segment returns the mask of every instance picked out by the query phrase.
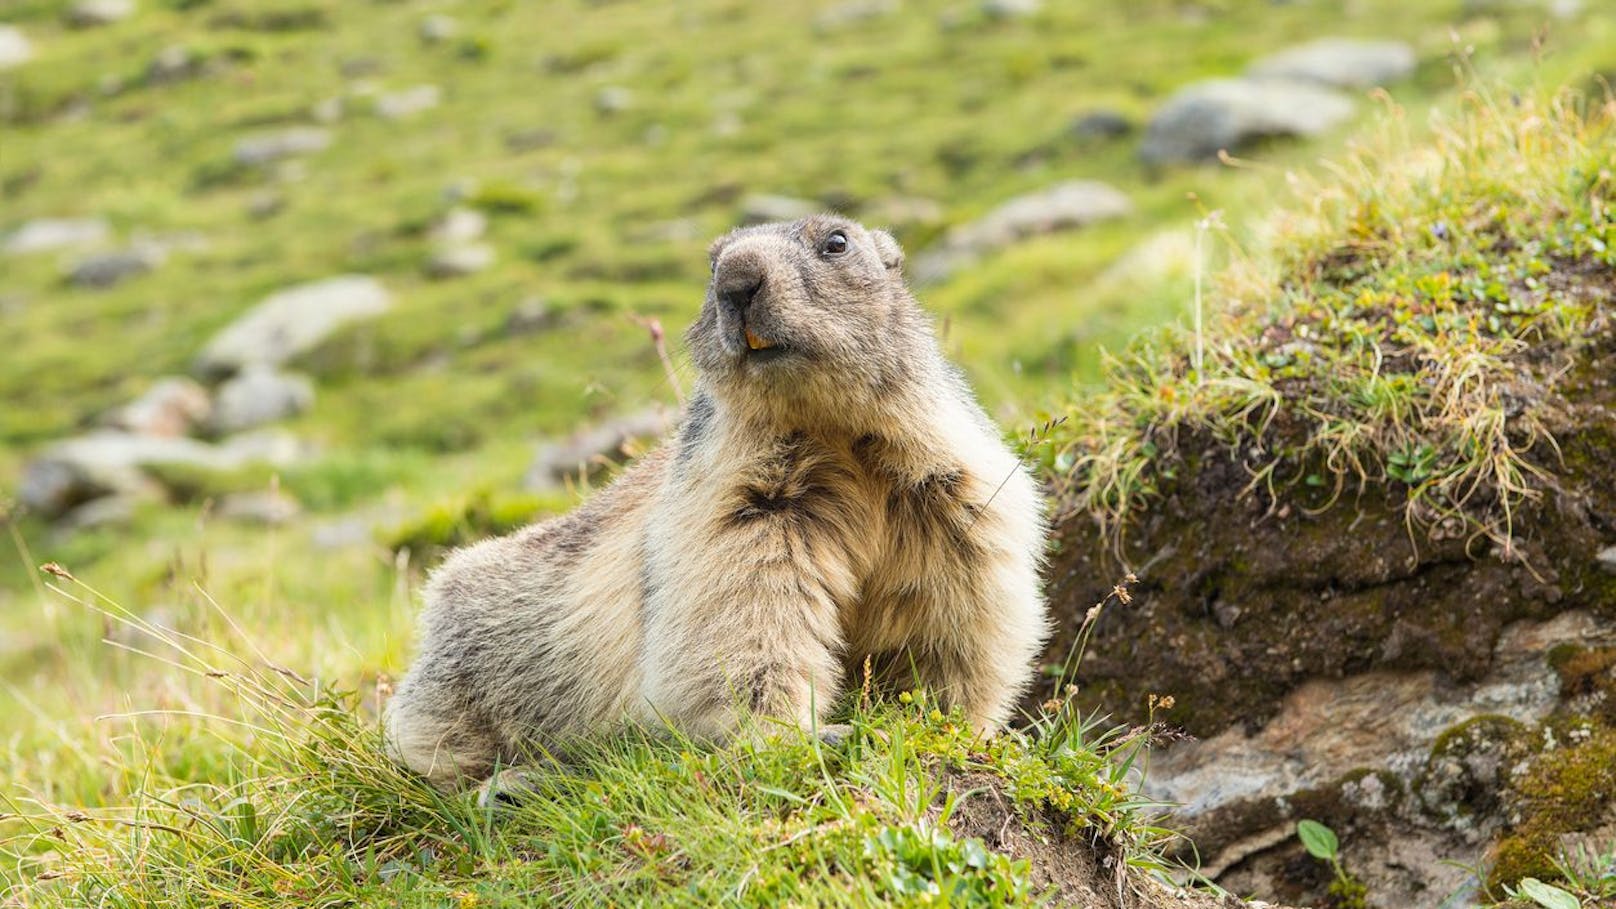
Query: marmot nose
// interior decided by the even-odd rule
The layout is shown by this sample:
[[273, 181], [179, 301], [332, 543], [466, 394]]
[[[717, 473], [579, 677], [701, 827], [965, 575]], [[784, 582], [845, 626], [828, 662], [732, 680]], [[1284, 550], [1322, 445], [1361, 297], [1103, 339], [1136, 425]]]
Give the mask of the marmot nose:
[[720, 302], [737, 311], [745, 311], [764, 284], [764, 270], [754, 257], [746, 257], [738, 260], [721, 262], [714, 278], [714, 294]]

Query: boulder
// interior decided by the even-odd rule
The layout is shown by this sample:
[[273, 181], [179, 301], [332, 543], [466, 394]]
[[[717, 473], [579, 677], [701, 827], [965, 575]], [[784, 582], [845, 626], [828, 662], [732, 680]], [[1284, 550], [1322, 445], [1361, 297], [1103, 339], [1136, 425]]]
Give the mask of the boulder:
[[438, 106], [442, 99], [442, 90], [436, 85], [424, 84], [402, 90], [383, 94], [375, 99], [375, 112], [383, 118], [393, 120], [405, 119]]
[[69, 6], [65, 14], [65, 19], [69, 25], [81, 28], [109, 25], [127, 18], [135, 12], [135, 0], [78, 0]]
[[328, 147], [331, 142], [331, 133], [326, 129], [314, 127], [292, 127], [285, 129], [253, 135], [239, 141], [234, 150], [234, 159], [238, 164], [248, 167], [264, 166], [284, 159], [316, 153]]
[[896, 14], [900, 8], [899, 0], [845, 0], [821, 11], [815, 18], [814, 23], [816, 29], [822, 31], [834, 31], [853, 26], [861, 25], [868, 22]]
[[1216, 160], [1221, 150], [1235, 151], [1259, 139], [1280, 136], [1313, 136], [1350, 118], [1354, 105], [1349, 98], [1316, 84], [1265, 79], [1217, 79], [1191, 85], [1177, 92], [1151, 119], [1139, 153], [1144, 162], [1156, 165]]
[[231, 375], [251, 363], [277, 366], [319, 344], [344, 325], [380, 315], [391, 307], [391, 296], [378, 280], [365, 275], [343, 275], [291, 287], [274, 293], [212, 338], [199, 357], [195, 369], [204, 376], [219, 377]]
[[8, 255], [24, 255], [99, 244], [109, 238], [110, 229], [106, 221], [100, 218], [44, 218], [27, 221], [9, 235], [0, 249]]
[[170, 376], [159, 380], [139, 397], [103, 416], [102, 423], [109, 428], [139, 435], [166, 437], [185, 436], [208, 420], [212, 410], [212, 401], [206, 389], [193, 380], [182, 376]]
[[1080, 142], [1092, 142], [1121, 137], [1133, 131], [1134, 123], [1122, 113], [1112, 110], [1095, 110], [1075, 118], [1068, 127], [1067, 131], [1070, 136]]
[[432, 226], [430, 233], [431, 239], [444, 245], [472, 243], [482, 238], [486, 231], [488, 222], [487, 215], [476, 209], [458, 206], [452, 208]]
[[421, 40], [428, 44], [439, 44], [453, 39], [459, 32], [459, 24], [457, 20], [447, 15], [439, 14], [434, 14], [423, 17], [418, 28], [418, 33]]
[[55, 444], [25, 466], [18, 488], [18, 500], [32, 512], [53, 519], [88, 501], [110, 495], [152, 497], [161, 493], [156, 485], [141, 469], [149, 466], [172, 465], [210, 469], [227, 469], [235, 464], [215, 447], [192, 439], [144, 436], [104, 429]]
[[282, 373], [264, 364], [251, 364], [219, 387], [211, 420], [212, 427], [221, 434], [236, 432], [289, 418], [305, 411], [312, 405], [315, 394], [313, 384], [304, 376]]
[[652, 407], [583, 429], [561, 441], [541, 445], [522, 482], [525, 488], [537, 491], [551, 490], [595, 474], [607, 465], [626, 461], [630, 454], [626, 449], [636, 443], [652, 442], [665, 434], [675, 425], [677, 416], [660, 407]]
[[1036, 14], [1042, 7], [1042, 0], [986, 0], [980, 5], [983, 12], [989, 19], [1004, 20], [1025, 18]]
[[83, 287], [106, 288], [151, 271], [158, 267], [166, 258], [162, 249], [154, 244], [141, 244], [124, 249], [90, 254], [77, 259], [68, 266], [66, 274], [70, 283]]
[[221, 518], [242, 523], [272, 526], [284, 524], [296, 518], [302, 511], [301, 504], [293, 497], [277, 489], [232, 493], [222, 496], [217, 504], [216, 514]]
[[1252, 78], [1310, 82], [1340, 88], [1359, 89], [1391, 84], [1411, 76], [1417, 62], [1414, 48], [1405, 42], [1390, 40], [1367, 40], [1340, 38], [1323, 38], [1285, 49], [1257, 61], [1248, 68], [1247, 75]]
[[1029, 237], [1080, 228], [1096, 222], [1127, 216], [1132, 210], [1132, 203], [1126, 195], [1108, 184], [1099, 181], [1080, 180], [1061, 183], [1044, 190], [1015, 197], [976, 221], [957, 227], [949, 232], [942, 245], [917, 257], [912, 272], [916, 281], [923, 283], [938, 281], [985, 255]]
[[32, 46], [22, 31], [14, 26], [0, 24], [0, 70], [10, 69], [20, 65], [32, 58]]
[[433, 253], [426, 264], [426, 272], [430, 277], [442, 279], [460, 277], [481, 271], [491, 266], [495, 260], [494, 248], [486, 244], [470, 243], [468, 244], [452, 244], [440, 248]]

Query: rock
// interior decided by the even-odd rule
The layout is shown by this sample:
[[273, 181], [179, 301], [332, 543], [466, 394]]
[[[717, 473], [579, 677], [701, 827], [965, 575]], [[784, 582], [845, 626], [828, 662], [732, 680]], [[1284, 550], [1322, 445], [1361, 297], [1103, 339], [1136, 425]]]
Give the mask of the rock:
[[103, 288], [110, 287], [130, 278], [150, 272], [160, 265], [165, 259], [164, 251], [152, 244], [141, 244], [126, 249], [92, 254], [77, 259], [67, 268], [67, 279], [73, 284], [84, 287]]
[[315, 103], [310, 109], [310, 116], [317, 122], [329, 125], [341, 120], [345, 111], [345, 102], [341, 96], [332, 96]]
[[1132, 203], [1122, 192], [1103, 182], [1080, 180], [1061, 183], [1047, 189], [1013, 198], [979, 219], [951, 230], [940, 248], [930, 250], [916, 258], [912, 271], [915, 281], [922, 283], [938, 281], [985, 255], [1028, 237], [1084, 227], [1096, 222], [1125, 216], [1132, 211]]
[[474, 242], [482, 238], [486, 231], [488, 223], [488, 217], [479, 210], [458, 206], [451, 209], [431, 227], [430, 235], [433, 240], [442, 244], [458, 244]]
[[862, 24], [898, 13], [900, 6], [899, 0], [846, 0], [820, 12], [814, 20], [815, 28], [821, 31], [833, 31]]
[[622, 463], [628, 456], [624, 449], [632, 443], [653, 441], [667, 433], [676, 421], [664, 408], [654, 407], [633, 413], [578, 431], [563, 441], [544, 444], [539, 449], [523, 480], [523, 486], [531, 490], [551, 490], [594, 473], [608, 463]]
[[138, 506], [152, 500], [151, 496], [132, 494], [114, 494], [91, 500], [75, 507], [60, 518], [57, 523], [60, 530], [79, 531], [101, 528], [127, 526], [132, 520]]
[[596, 111], [603, 115], [611, 115], [623, 112], [633, 105], [633, 94], [629, 89], [618, 86], [608, 86], [600, 89], [595, 95], [594, 104]]
[[98, 244], [104, 241], [110, 234], [110, 229], [106, 221], [100, 218], [43, 218], [26, 222], [7, 237], [2, 249], [8, 255], [23, 255]]
[[222, 384], [218, 389], [211, 420], [213, 429], [223, 435], [290, 418], [305, 411], [313, 404], [315, 394], [313, 384], [304, 376], [281, 373], [266, 365], [250, 364], [235, 376]]
[[1133, 131], [1134, 125], [1125, 115], [1113, 110], [1096, 110], [1075, 118], [1069, 126], [1067, 131], [1070, 136], [1082, 142], [1090, 142], [1121, 137]]
[[220, 377], [231, 375], [249, 364], [279, 365], [319, 344], [344, 325], [380, 315], [391, 307], [391, 298], [385, 287], [371, 276], [343, 275], [291, 287], [274, 293], [216, 335], [200, 354], [195, 369], [205, 376]]
[[312, 154], [325, 149], [331, 144], [331, 133], [326, 129], [314, 127], [291, 127], [277, 131], [262, 133], [242, 139], [234, 148], [234, 159], [239, 165], [251, 167], [262, 166], [293, 157]]
[[444, 279], [465, 276], [484, 270], [493, 264], [495, 257], [494, 249], [486, 244], [456, 244], [443, 247], [435, 251], [426, 264], [426, 272], [430, 277]]
[[1609, 573], [1616, 574], [1616, 544], [1601, 550], [1596, 556], [1596, 560], [1599, 566], [1605, 571]]
[[1343, 88], [1366, 88], [1390, 84], [1408, 77], [1416, 66], [1416, 55], [1412, 46], [1402, 41], [1324, 38], [1285, 49], [1257, 61], [1248, 68], [1247, 75], [1252, 78], [1302, 81]]
[[982, 12], [990, 19], [1003, 20], [1025, 18], [1036, 14], [1042, 8], [1042, 0], [985, 0], [981, 5]]
[[170, 376], [159, 380], [138, 398], [106, 414], [101, 420], [104, 426], [133, 434], [162, 437], [182, 437], [207, 421], [212, 411], [212, 401], [206, 389], [190, 378], [179, 376]]
[[285, 208], [286, 198], [283, 193], [273, 189], [264, 189], [255, 192], [249, 199], [246, 211], [248, 216], [254, 220], [265, 220], [279, 213]]
[[944, 207], [935, 200], [917, 196], [889, 196], [876, 201], [869, 206], [864, 213], [866, 220], [875, 224], [891, 227], [933, 226], [942, 223], [945, 217]]
[[312, 453], [310, 447], [292, 433], [284, 429], [267, 428], [240, 433], [222, 440], [218, 445], [219, 454], [224, 463], [235, 466], [258, 463], [281, 467], [290, 466], [308, 458]]
[[22, 31], [14, 26], [0, 24], [0, 70], [10, 69], [19, 66], [32, 58], [32, 46]]
[[381, 95], [375, 99], [375, 112], [383, 118], [394, 120], [404, 119], [436, 107], [442, 102], [442, 91], [437, 85], [423, 84], [406, 89]]
[[822, 207], [815, 202], [798, 198], [768, 194], [751, 194], [742, 199], [739, 220], [744, 225], [752, 225], [776, 221], [790, 221], [810, 216], [821, 211]]
[[143, 473], [142, 468], [157, 465], [179, 465], [209, 469], [227, 469], [236, 463], [213, 446], [191, 439], [142, 436], [105, 429], [54, 444], [25, 466], [18, 488], [18, 500], [31, 511], [48, 518], [58, 517], [80, 504], [109, 495], [128, 495], [150, 498], [160, 493], [155, 483]]
[[65, 17], [69, 25], [80, 28], [102, 26], [112, 24], [127, 18], [135, 12], [134, 0], [78, 0], [67, 9]]
[[1235, 151], [1260, 138], [1279, 136], [1313, 136], [1338, 124], [1353, 114], [1353, 101], [1335, 92], [1309, 83], [1270, 80], [1220, 79], [1193, 84], [1177, 92], [1151, 119], [1139, 155], [1150, 165], [1216, 160], [1219, 150]]
[[509, 335], [521, 335], [546, 330], [560, 323], [560, 318], [543, 298], [534, 298], [524, 299], [507, 317], [505, 324], [505, 332]]
[[457, 20], [449, 16], [441, 14], [433, 14], [422, 19], [418, 28], [419, 37], [424, 42], [430, 44], [436, 44], [445, 42], [454, 38], [459, 33], [459, 25]]
[[512, 131], [505, 136], [504, 143], [509, 151], [521, 153], [553, 146], [561, 136], [555, 129], [547, 127], [535, 127]]
[[158, 52], [147, 66], [146, 81], [151, 84], [160, 85], [183, 81], [197, 76], [201, 70], [201, 60], [185, 45], [169, 45]]
[[300, 503], [289, 495], [276, 489], [234, 493], [223, 495], [217, 504], [216, 513], [220, 518], [245, 523], [272, 526], [284, 524], [296, 518], [303, 511]]

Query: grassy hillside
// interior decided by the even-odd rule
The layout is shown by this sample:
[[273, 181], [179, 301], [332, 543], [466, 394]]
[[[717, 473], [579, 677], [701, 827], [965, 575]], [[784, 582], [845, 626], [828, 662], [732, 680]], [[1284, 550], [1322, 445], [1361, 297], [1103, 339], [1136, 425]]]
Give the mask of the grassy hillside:
[[[1073, 118], [1106, 108], [1139, 125], [1177, 87], [1318, 34], [1399, 37], [1414, 44], [1422, 64], [1394, 90], [1396, 122], [1421, 135], [1428, 109], [1452, 104], [1455, 62], [1516, 82], [1584, 83], [1615, 66], [1616, 19], [1605, 1], [1556, 20], [1531, 5], [1462, 2], [1321, 4], [1048, 4], [1031, 18], [993, 18], [975, 4], [916, 1], [850, 24], [829, 23], [817, 4], [145, 0], [131, 17], [101, 28], [69, 28], [60, 2], [12, 0], [0, 16], [29, 35], [35, 58], [0, 74], [0, 235], [38, 217], [104, 215], [120, 244], [154, 236], [172, 247], [160, 267], [104, 289], [72, 285], [59, 255], [0, 258], [0, 490], [12, 489], [28, 456], [172, 373], [186, 373], [206, 339], [271, 291], [352, 271], [380, 277], [396, 299], [388, 316], [347, 330], [293, 365], [317, 381], [314, 408], [285, 425], [320, 453], [278, 474], [173, 478], [174, 502], [143, 506], [126, 526], [69, 533], [9, 511], [0, 577], [0, 753], [8, 841], [6, 900], [51, 906], [103, 891], [132, 905], [181, 881], [201, 887], [191, 904], [387, 904], [407, 885], [431, 905], [497, 903], [526, 887], [634, 901], [660, 886], [695, 900], [732, 889], [835, 903], [822, 878], [867, 895], [946, 877], [988, 901], [1049, 883], [937, 824], [935, 795], [961, 776], [996, 775], [1027, 818], [1055, 806], [1148, 867], [1159, 835], [1093, 757], [1104, 741], [1071, 751], [1074, 723], [978, 754], [926, 710], [855, 711], [872, 731], [835, 756], [801, 741], [765, 755], [619, 742], [582, 773], [551, 780], [553, 801], [498, 829], [470, 801], [431, 796], [378, 761], [369, 716], [406, 663], [423, 551], [379, 544], [400, 524], [407, 539], [441, 539], [488, 490], [504, 519], [568, 506], [572, 493], [511, 501], [536, 439], [675, 395], [640, 320], [658, 317], [675, 336], [701, 300], [707, 240], [735, 223], [750, 194], [788, 194], [893, 226], [912, 254], [1013, 195], [1070, 178], [1102, 178], [1129, 193], [1135, 214], [1095, 228], [1026, 240], [922, 291], [988, 405], [1013, 428], [1081, 399], [1100, 376], [1100, 346], [1120, 348], [1136, 330], [1191, 316], [1194, 221], [1214, 211], [1241, 225], [1287, 194], [1288, 177], [1352, 140], [1355, 124], [1313, 143], [1270, 143], [1233, 167], [1148, 169], [1137, 160], [1137, 137], [1076, 139]], [[487, 213], [494, 265], [464, 278], [430, 276], [431, 226], [457, 204]], [[276, 485], [303, 502], [303, 516], [270, 528], [219, 519], [210, 504], [223, 491]], [[326, 148], [270, 166], [236, 164], [238, 141], [292, 126], [328, 130]], [[377, 112], [395, 92], [436, 85], [440, 103], [396, 120]], [[105, 600], [59, 578], [53, 583], [96, 609], [50, 590], [35, 567], [50, 559], [93, 581]], [[609, 788], [641, 793], [651, 825], [594, 800]], [[723, 773], [723, 817], [700, 813], [698, 794]], [[718, 832], [700, 842], [657, 839], [707, 824]], [[748, 870], [789, 854], [768, 882]], [[567, 848], [546, 846], [574, 815]], [[1360, 126], [1380, 104], [1362, 96]]]

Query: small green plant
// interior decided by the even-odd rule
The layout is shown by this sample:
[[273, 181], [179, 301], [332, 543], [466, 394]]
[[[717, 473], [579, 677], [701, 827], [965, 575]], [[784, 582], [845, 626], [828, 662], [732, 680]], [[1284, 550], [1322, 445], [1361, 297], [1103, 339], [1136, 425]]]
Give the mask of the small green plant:
[[1316, 821], [1305, 819], [1297, 824], [1297, 834], [1307, 852], [1313, 857], [1330, 863], [1334, 876], [1328, 890], [1335, 906], [1341, 909], [1366, 909], [1367, 887], [1347, 871], [1340, 857], [1339, 840], [1332, 829]]
[[1559, 887], [1545, 883], [1535, 878], [1525, 878], [1520, 881], [1519, 886], [1510, 894], [1516, 897], [1528, 899], [1544, 909], [1580, 909], [1581, 901], [1574, 895]]

